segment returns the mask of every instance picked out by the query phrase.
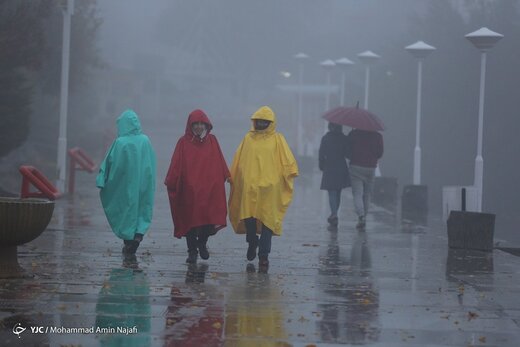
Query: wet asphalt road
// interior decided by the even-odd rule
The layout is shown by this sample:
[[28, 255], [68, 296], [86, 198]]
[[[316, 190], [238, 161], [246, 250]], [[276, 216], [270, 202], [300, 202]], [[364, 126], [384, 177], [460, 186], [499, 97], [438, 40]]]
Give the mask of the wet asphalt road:
[[[426, 228], [402, 226], [392, 213], [377, 207], [368, 215], [366, 232], [356, 231], [350, 190], [343, 191], [339, 230], [330, 232], [326, 227], [328, 208], [324, 193], [319, 190], [319, 175], [307, 175], [297, 179], [294, 200], [287, 214], [283, 237], [274, 237], [268, 273], [260, 272], [256, 261], [247, 262], [245, 235], [238, 236], [228, 227], [209, 240], [210, 259], [191, 266], [185, 265], [186, 247], [184, 240], [174, 239], [166, 194], [159, 178], [153, 226], [138, 250], [136, 263], [125, 262], [121, 254], [122, 242], [112, 234], [102, 211], [94, 184], [94, 176], [80, 172], [76, 196], [63, 198], [57, 202], [53, 218], [47, 230], [36, 240], [19, 248], [19, 262], [34, 278], [0, 281], [0, 346], [325, 346], [348, 345], [389, 346], [518, 346], [520, 342], [520, 258], [498, 250], [489, 253], [448, 250], [445, 226], [432, 218]], [[16, 322], [27, 328], [19, 337], [11, 331]], [[60, 327], [90, 329], [82, 333], [55, 329]], [[32, 333], [30, 327], [48, 328], [43, 334]], [[95, 333], [99, 326], [115, 329]], [[165, 172], [164, 159], [158, 172]], [[169, 156], [167, 148], [159, 157]]]
[[[245, 236], [236, 236], [228, 226], [209, 241], [210, 259], [191, 266], [185, 265], [186, 249], [184, 240], [173, 239], [166, 196], [159, 187], [153, 225], [138, 251], [136, 263], [125, 262], [121, 254], [121, 242], [110, 231], [92, 184], [93, 176], [79, 174], [78, 195], [57, 201], [53, 219], [47, 230], [36, 240], [19, 248], [19, 263], [35, 276], [29, 279], [0, 281], [0, 317], [4, 326], [0, 333], [0, 344], [10, 346], [48, 345], [55, 346], [303, 346], [311, 345], [326, 346], [355, 344], [386, 346], [517, 346], [520, 340], [519, 324], [520, 320], [520, 259], [498, 250], [491, 253], [448, 251], [446, 233], [441, 223], [433, 220], [427, 228], [403, 228], [391, 213], [376, 207], [368, 218], [366, 232], [356, 231], [350, 192], [344, 190], [338, 231], [327, 231], [325, 220], [328, 214], [324, 194], [317, 189], [319, 181], [318, 175], [298, 178], [294, 199], [284, 224], [284, 235], [274, 239], [268, 273], [260, 273], [256, 262], [247, 262]], [[120, 329], [115, 331], [76, 333], [64, 330], [35, 335], [28, 329], [18, 337], [11, 331], [15, 323], [32, 326], [96, 329], [100, 326]]]

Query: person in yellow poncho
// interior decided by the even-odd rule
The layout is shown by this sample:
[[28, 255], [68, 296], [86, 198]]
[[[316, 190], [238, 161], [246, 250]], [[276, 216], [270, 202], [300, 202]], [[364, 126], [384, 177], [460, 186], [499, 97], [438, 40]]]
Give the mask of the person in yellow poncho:
[[268, 106], [263, 106], [252, 115], [252, 128], [244, 137], [235, 154], [231, 169], [231, 191], [229, 199], [229, 219], [236, 234], [246, 234], [246, 240], [249, 244], [246, 257], [250, 261], [255, 260], [258, 247], [259, 267], [268, 267], [268, 257], [271, 247], [271, 238], [273, 234], [278, 236], [282, 235], [282, 222], [287, 209], [292, 199], [293, 187], [293, 180], [298, 174], [298, 169], [296, 161], [283, 135], [276, 131], [276, 117], [273, 111]]

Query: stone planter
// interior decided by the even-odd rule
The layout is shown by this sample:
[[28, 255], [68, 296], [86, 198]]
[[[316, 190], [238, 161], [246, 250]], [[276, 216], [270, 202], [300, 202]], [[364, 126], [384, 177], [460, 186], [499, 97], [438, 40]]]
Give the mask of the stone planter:
[[463, 211], [454, 211], [452, 210], [447, 221], [448, 243], [449, 248], [454, 248], [470, 250], [493, 251], [494, 245], [494, 237], [495, 215], [488, 213], [471, 212]]
[[401, 200], [401, 218], [404, 223], [414, 223], [419, 225], [426, 226], [428, 219], [428, 190], [426, 185], [406, 185], [403, 189]]
[[17, 246], [27, 243], [35, 239], [45, 230], [51, 219], [54, 208], [54, 201], [32, 198], [25, 199], [4, 197], [0, 197], [0, 278], [24, 277], [25, 273], [18, 263], [17, 252]]

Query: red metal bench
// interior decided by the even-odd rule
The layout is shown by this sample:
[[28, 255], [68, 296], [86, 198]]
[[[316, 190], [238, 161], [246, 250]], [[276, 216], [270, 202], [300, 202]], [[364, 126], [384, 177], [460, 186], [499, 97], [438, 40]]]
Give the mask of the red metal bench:
[[[50, 200], [54, 200], [60, 197], [62, 195], [59, 191], [42, 173], [32, 166], [24, 165], [19, 168], [19, 170], [22, 176], [21, 198], [25, 198], [34, 197], [40, 198], [44, 197]], [[30, 186], [31, 184], [40, 191], [32, 192], [30, 190]]]

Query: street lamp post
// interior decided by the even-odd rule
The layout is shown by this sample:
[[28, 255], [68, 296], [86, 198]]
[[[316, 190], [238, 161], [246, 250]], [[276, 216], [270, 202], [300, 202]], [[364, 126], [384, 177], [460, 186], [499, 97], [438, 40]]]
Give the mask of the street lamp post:
[[346, 76], [346, 72], [347, 68], [354, 64], [352, 61], [347, 58], [343, 57], [335, 61], [336, 65], [337, 66], [341, 68], [341, 72], [340, 99], [340, 106], [344, 106], [345, 104], [345, 92]]
[[361, 60], [365, 65], [365, 91], [364, 108], [368, 110], [369, 93], [370, 71], [370, 66], [374, 64], [379, 58], [380, 60], [380, 56], [376, 54], [371, 51], [366, 51], [357, 55], [360, 61]]
[[[365, 87], [364, 110], [368, 110], [369, 93], [370, 75], [370, 68], [376, 61], [380, 59], [380, 56], [376, 54], [369, 50], [357, 55], [359, 60], [361, 60], [365, 65]], [[380, 178], [381, 173], [379, 165], [376, 168], [375, 176]]]
[[414, 153], [413, 182], [414, 185], [421, 185], [421, 149], [420, 145], [421, 123], [421, 113], [422, 91], [422, 62], [429, 54], [435, 50], [435, 47], [429, 45], [421, 41], [415, 43], [404, 48], [418, 60], [418, 72], [417, 95], [416, 124], [416, 143]]
[[303, 86], [304, 66], [304, 61], [310, 57], [304, 53], [299, 53], [293, 56], [299, 63], [299, 73], [298, 82], [299, 86], [298, 91], [298, 105], [297, 126], [296, 124], [297, 131], [296, 142], [297, 152], [298, 156], [302, 157], [304, 153], [303, 144], [303, 115], [302, 117], [303, 109]]
[[477, 212], [482, 212], [483, 179], [483, 159], [482, 155], [483, 135], [483, 123], [484, 101], [485, 85], [486, 65], [487, 51], [493, 47], [499, 40], [503, 38], [503, 35], [492, 31], [485, 27], [464, 36], [481, 52], [480, 90], [479, 97], [478, 133], [477, 154], [475, 161], [474, 184], [477, 189]]
[[57, 188], [60, 192], [64, 192], [65, 188], [66, 166], [67, 132], [67, 121], [68, 101], [69, 67], [70, 43], [71, 23], [71, 19], [74, 9], [74, 0], [67, 0], [66, 8], [63, 9], [63, 32], [62, 55], [61, 80], [60, 103], [59, 133], [57, 159], [57, 180], [56, 184]]
[[[325, 112], [326, 112], [331, 109], [330, 108], [330, 97], [331, 75], [331, 70], [336, 66], [335, 62], [329, 59], [321, 62], [320, 65], [325, 70], [326, 76], [326, 82], [325, 103]], [[324, 132], [327, 132], [328, 127], [326, 121], [324, 127]]]
[[331, 70], [337, 65], [331, 60], [325, 60], [320, 63], [320, 66], [323, 67], [326, 73], [326, 91], [325, 96], [326, 94], [325, 103], [325, 111], [328, 111], [330, 108], [330, 96], [331, 76]]
[[414, 153], [413, 180], [413, 185], [408, 185], [403, 187], [403, 191], [401, 199], [401, 218], [403, 222], [409, 223], [411, 222], [423, 225], [427, 225], [428, 207], [428, 190], [426, 185], [421, 185], [421, 149], [420, 145], [422, 86], [422, 61], [436, 48], [427, 44], [422, 41], [419, 41], [404, 48], [418, 60], [417, 89], [416, 131], [416, 141]]

